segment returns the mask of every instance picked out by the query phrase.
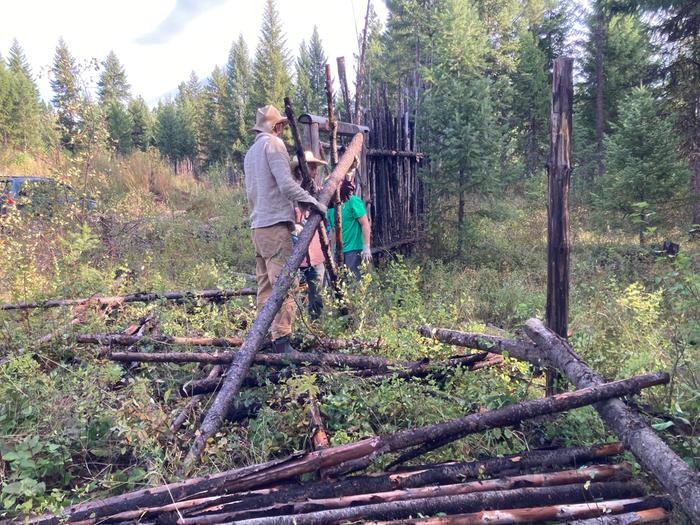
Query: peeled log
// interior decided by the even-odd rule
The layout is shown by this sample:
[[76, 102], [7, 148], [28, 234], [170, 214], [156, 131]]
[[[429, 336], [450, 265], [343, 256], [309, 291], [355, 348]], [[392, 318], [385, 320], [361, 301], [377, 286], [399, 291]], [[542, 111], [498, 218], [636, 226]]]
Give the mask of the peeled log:
[[[391, 524], [414, 525], [507, 525], [519, 523], [525, 523], [557, 521], [565, 518], [577, 520], [565, 522], [569, 525], [620, 525], [664, 522], [668, 515], [667, 511], [662, 507], [653, 507], [659, 504], [664, 504], [665, 500], [653, 496], [650, 497], [564, 505], [556, 505], [505, 510], [490, 510], [474, 513], [431, 518], [423, 518], [407, 520], [385, 522], [369, 522], [365, 525], [387, 525]], [[633, 509], [648, 509], [622, 514], [607, 514], [625, 512]], [[580, 520], [575, 518], [595, 516], [595, 518]], [[629, 521], [633, 516], [636, 520]]]
[[600, 498], [609, 499], [636, 498], [645, 495], [645, 490], [642, 484], [637, 482], [604, 482], [600, 483], [579, 484], [540, 488], [528, 488], [437, 497], [375, 504], [292, 515], [249, 519], [235, 521], [240, 525], [322, 525], [353, 520], [384, 519], [400, 519], [421, 514], [477, 512], [489, 508], [505, 509], [539, 505], [550, 505], [554, 502], [561, 503], [580, 503]]
[[[270, 296], [258, 314], [242, 346], [230, 366], [222, 387], [205, 416], [204, 420], [183, 463], [183, 467], [187, 471], [199, 458], [207, 441], [220, 427], [230, 406], [237, 395], [258, 351], [266, 338], [273, 319], [287, 296], [301, 262], [305, 257], [312, 238], [322, 218], [320, 213], [314, 212], [310, 216], [290, 256], [287, 260], [274, 286]], [[332, 196], [361, 150], [364, 136], [359, 132], [354, 137], [321, 191], [318, 200], [325, 205], [329, 204]]]
[[[688, 465], [665, 444], [640, 416], [634, 414], [621, 400], [610, 400], [594, 405], [606, 425], [615, 432], [625, 445], [635, 456], [644, 469], [653, 475], [688, 514], [694, 523], [700, 523], [700, 478]], [[529, 319], [525, 325], [525, 331], [551, 363], [556, 367], [578, 388], [602, 384], [604, 380], [583, 362], [567, 342], [545, 327], [543, 323], [536, 319]]]
[[[106, 346], [129, 346], [139, 344], [177, 345], [190, 346], [236, 347], [240, 347], [243, 342], [241, 338], [235, 337], [223, 337], [215, 338], [207, 337], [185, 336], [147, 335], [142, 336], [134, 335], [112, 334], [75, 334], [75, 341], [82, 344], [98, 344]], [[136, 351], [135, 355], [148, 355]]]

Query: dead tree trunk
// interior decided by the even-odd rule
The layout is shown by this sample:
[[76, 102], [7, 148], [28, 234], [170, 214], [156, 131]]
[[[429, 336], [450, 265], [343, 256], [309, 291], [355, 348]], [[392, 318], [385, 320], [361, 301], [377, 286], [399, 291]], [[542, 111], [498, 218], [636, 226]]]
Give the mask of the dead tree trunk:
[[[189, 468], [197, 460], [203, 451], [206, 440], [218, 430], [234, 398], [237, 394], [258, 350], [266, 337], [272, 321], [284, 301], [293, 282], [295, 273], [304, 258], [313, 235], [322, 218], [320, 213], [314, 212], [309, 218], [295, 248], [285, 264], [269, 298], [257, 316], [241, 348], [231, 364], [222, 388], [208, 411], [189, 452], [184, 461], [184, 468]], [[363, 135], [358, 132], [353, 139], [318, 197], [320, 202], [327, 206], [341, 181], [354, 162], [355, 156], [359, 155], [363, 141]]]
[[[128, 346], [140, 344], [173, 345], [194, 346], [227, 347], [238, 347], [242, 345], [243, 340], [237, 337], [222, 337], [216, 338], [191, 336], [187, 337], [158, 335], [145, 335], [141, 336], [135, 335], [111, 334], [74, 334], [75, 341], [82, 344], [98, 344], [106, 346]], [[133, 353], [136, 355], [147, 355], [149, 354]]]
[[[569, 276], [570, 243], [568, 203], [571, 169], [573, 86], [573, 59], [561, 57], [554, 61], [551, 106], [551, 128], [549, 157], [547, 162], [548, 182], [548, 261], [546, 317], [548, 327], [566, 339], [568, 328]], [[555, 371], [546, 370], [546, 384], [547, 396], [561, 390], [556, 384], [558, 377]]]
[[441, 328], [433, 328], [426, 326], [419, 326], [417, 330], [424, 337], [436, 339], [444, 343], [491, 352], [502, 354], [507, 353], [509, 356], [541, 366], [546, 365], [545, 361], [540, 358], [541, 352], [531, 342], [516, 340], [511, 340], [495, 336], [462, 332]]
[[[667, 446], [645, 422], [642, 418], [632, 413], [623, 401], [610, 399], [594, 406], [607, 426], [617, 434], [625, 445], [635, 456], [645, 470], [653, 474], [669, 493], [681, 506], [694, 522], [700, 523], [700, 477], [686, 463]], [[549, 330], [538, 319], [531, 319], [526, 322], [525, 330], [552, 364], [557, 367], [576, 387], [588, 387], [601, 384], [605, 381], [584, 363], [565, 340]]]

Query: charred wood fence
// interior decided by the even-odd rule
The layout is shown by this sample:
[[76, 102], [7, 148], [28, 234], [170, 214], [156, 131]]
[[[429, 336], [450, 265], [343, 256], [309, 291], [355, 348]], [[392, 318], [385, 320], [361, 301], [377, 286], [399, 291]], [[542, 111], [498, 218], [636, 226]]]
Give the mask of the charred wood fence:
[[[356, 193], [365, 203], [372, 228], [373, 252], [409, 248], [417, 242], [422, 232], [425, 204], [423, 184], [417, 173], [424, 156], [416, 149], [414, 126], [407, 98], [402, 95], [396, 98], [396, 102], [390, 102], [386, 89], [375, 91], [370, 98], [370, 104], [363, 114], [364, 125], [338, 121], [337, 126], [338, 147], [342, 151], [344, 144], [357, 133], [362, 133], [365, 138], [358, 169], [355, 177]], [[324, 159], [330, 158], [329, 136], [331, 131], [327, 117], [307, 114], [301, 114], [298, 120], [302, 126], [304, 147]]]

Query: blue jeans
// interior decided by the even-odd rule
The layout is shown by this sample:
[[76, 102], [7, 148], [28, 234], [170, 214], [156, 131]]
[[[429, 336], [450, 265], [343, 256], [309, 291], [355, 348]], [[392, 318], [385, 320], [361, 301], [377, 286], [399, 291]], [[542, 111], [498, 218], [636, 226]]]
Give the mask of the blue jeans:
[[357, 280], [361, 279], [360, 267], [362, 260], [361, 254], [361, 250], [353, 250], [351, 251], [344, 252], [344, 263], [352, 273]]

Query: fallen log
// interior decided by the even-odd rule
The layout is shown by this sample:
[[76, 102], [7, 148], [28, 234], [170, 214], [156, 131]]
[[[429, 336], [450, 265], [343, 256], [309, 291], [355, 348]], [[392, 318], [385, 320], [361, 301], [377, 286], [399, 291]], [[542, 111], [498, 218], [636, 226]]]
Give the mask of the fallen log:
[[[192, 397], [171, 425], [170, 429], [173, 434], [177, 433], [189, 416], [193, 411], [195, 407], [202, 397], [201, 393]], [[223, 366], [217, 365], [212, 368], [212, 369], [208, 375], [207, 379], [214, 380], [219, 379], [223, 371]]]
[[[253, 358], [253, 363], [274, 367], [280, 367], [292, 365], [306, 365], [328, 367], [345, 367], [366, 370], [377, 373], [395, 370], [403, 374], [419, 376], [426, 375], [433, 371], [442, 367], [451, 367], [479, 362], [473, 355], [430, 364], [424, 361], [396, 361], [375, 356], [371, 356], [347, 354], [324, 353], [291, 352], [286, 354], [259, 353]], [[127, 362], [134, 361], [151, 362], [229, 364], [236, 357], [236, 352], [201, 352], [167, 352], [163, 353], [151, 352], [146, 353], [138, 352], [113, 352], [106, 354], [107, 358], [114, 361]]]
[[382, 520], [401, 519], [420, 514], [455, 513], [465, 513], [481, 511], [488, 508], [506, 509], [548, 505], [554, 502], [566, 504], [587, 502], [596, 499], [621, 499], [636, 498], [645, 495], [645, 488], [640, 482], [595, 482], [588, 484], [577, 484], [538, 488], [526, 488], [498, 491], [492, 491], [450, 496], [443, 496], [374, 504], [291, 515], [257, 518], [235, 521], [240, 525], [323, 525], [354, 520]]
[[568, 525], [629, 525], [656, 524], [667, 523], [670, 516], [668, 511], [663, 507], [657, 507], [644, 510], [640, 510], [622, 514], [604, 515], [594, 518], [577, 520], [569, 522]]
[[[648, 497], [574, 504], [554, 505], [539, 507], [520, 508], [504, 510], [488, 510], [475, 513], [429, 518], [423, 518], [395, 521], [369, 522], [365, 525], [385, 525], [401, 523], [403, 525], [507, 525], [519, 523], [540, 523], [565, 519], [574, 521], [565, 521], [569, 525], [618, 525], [650, 523], [655, 523], [659, 520], [665, 520], [668, 515], [667, 511], [662, 507], [653, 506], [666, 503], [662, 498], [652, 496]], [[582, 517], [596, 516], [590, 519], [578, 520]], [[637, 521], [629, 521], [633, 516]], [[626, 514], [610, 514], [624, 512]]]
[[[235, 493], [264, 483], [250, 483], [249, 479], [257, 473], [262, 478], [269, 471], [287, 465], [291, 468], [297, 468], [306, 461], [301, 455], [241, 469], [237, 469], [162, 486], [148, 488], [101, 500], [75, 505], [66, 509], [58, 516], [47, 515], [29, 519], [28, 523], [39, 525], [54, 525], [64, 521], [72, 522], [87, 519], [92, 514], [97, 519], [138, 508], [159, 507], [175, 502], [184, 503], [189, 507], [188, 499], [200, 493], [220, 494], [233, 493], [232, 498], [242, 501], [237, 508], [253, 508], [308, 497], [337, 497], [371, 491], [375, 492], [452, 482], [509, 472], [523, 472], [535, 468], [552, 468], [572, 465], [576, 466], [618, 455], [624, 450], [619, 442], [588, 447], [569, 447], [560, 449], [527, 451], [513, 456], [430, 466], [422, 466], [416, 470], [402, 472], [352, 476], [333, 482], [324, 481], [260, 490], [252, 497]], [[335, 452], [320, 451], [309, 454], [307, 460], [322, 463], [325, 455], [332, 454], [342, 459], [345, 454], [356, 457], [357, 450], [346, 445], [334, 448]], [[351, 445], [362, 444], [359, 454], [373, 449], [369, 439]], [[326, 457], [325, 463], [330, 466], [330, 462]]]
[[[220, 337], [216, 338], [208, 337], [186, 336], [147, 335], [103, 334], [75, 334], [74, 338], [77, 343], [84, 344], [97, 344], [105, 346], [129, 346], [145, 344], [163, 345], [200, 346], [223, 347], [239, 347], [242, 343], [242, 339], [237, 337]], [[140, 352], [132, 352], [139, 355], [148, 355]]]
[[[663, 442], [641, 417], [635, 414], [620, 400], [609, 400], [594, 406], [607, 426], [616, 433], [625, 445], [634, 455], [645, 470], [653, 475], [679, 504], [695, 523], [700, 523], [700, 477], [688, 465]], [[604, 383], [603, 379], [584, 363], [567, 342], [549, 330], [538, 319], [529, 319], [525, 325], [525, 331], [551, 363], [563, 373], [568, 380], [577, 387], [588, 387]]]
[[597, 482], [612, 481], [627, 481], [631, 479], [631, 470], [626, 465], [599, 465], [581, 469], [539, 474], [531, 474], [443, 485], [401, 489], [392, 491], [363, 493], [354, 495], [322, 499], [310, 498], [299, 501], [282, 502], [269, 506], [259, 506], [245, 510], [227, 512], [227, 506], [218, 502], [211, 502], [211, 508], [216, 512], [207, 514], [208, 508], [196, 509], [196, 516], [179, 520], [180, 525], [194, 525], [200, 523], [217, 523], [254, 518], [289, 514], [293, 515], [324, 510], [337, 509], [360, 505], [374, 505], [382, 503], [448, 496], [455, 496], [480, 492], [510, 490], [521, 488], [547, 487], [589, 482], [593, 480]]
[[[208, 439], [219, 429], [230, 406], [239, 391], [256, 354], [262, 346], [273, 319], [287, 296], [290, 288], [295, 279], [296, 273], [307, 252], [309, 244], [322, 217], [320, 213], [314, 212], [310, 216], [290, 256], [287, 260], [274, 286], [270, 296], [258, 314], [241, 348], [232, 362], [222, 387], [209, 409], [188, 453], [183, 462], [183, 468], [188, 471], [199, 458]], [[364, 136], [359, 132], [354, 137], [317, 198], [323, 205], [328, 205], [333, 194], [361, 151]]]
[[115, 306], [123, 303], [140, 302], [150, 302], [158, 300], [171, 300], [204, 299], [215, 301], [223, 301], [234, 297], [256, 295], [256, 290], [252, 288], [244, 288], [237, 290], [219, 290], [183, 291], [149, 292], [137, 293], [120, 296], [102, 296], [96, 295], [91, 297], [79, 299], [58, 299], [34, 302], [26, 302], [0, 305], [0, 310], [20, 310], [40, 308], [48, 308], [65, 306], [82, 305], [90, 303], [109, 306]]
[[505, 355], [540, 366], [545, 366], [544, 358], [538, 348], [530, 342], [517, 340], [513, 340], [501, 337], [474, 333], [463, 332], [441, 328], [434, 328], [426, 326], [420, 326], [416, 329], [423, 337], [435, 339], [443, 343]]
[[333, 475], [363, 469], [370, 465], [379, 454], [414, 447], [417, 447], [403, 454], [391, 464], [395, 466], [471, 434], [494, 428], [510, 426], [524, 420], [581, 407], [595, 403], [599, 399], [606, 399], [630, 394], [644, 388], [669, 382], [669, 376], [665, 373], [657, 373], [628, 379], [555, 395], [547, 398], [532, 400], [481, 413], [474, 414], [435, 425], [398, 432], [386, 438], [379, 449], [372, 456], [364, 457], [334, 468], [328, 474]]

